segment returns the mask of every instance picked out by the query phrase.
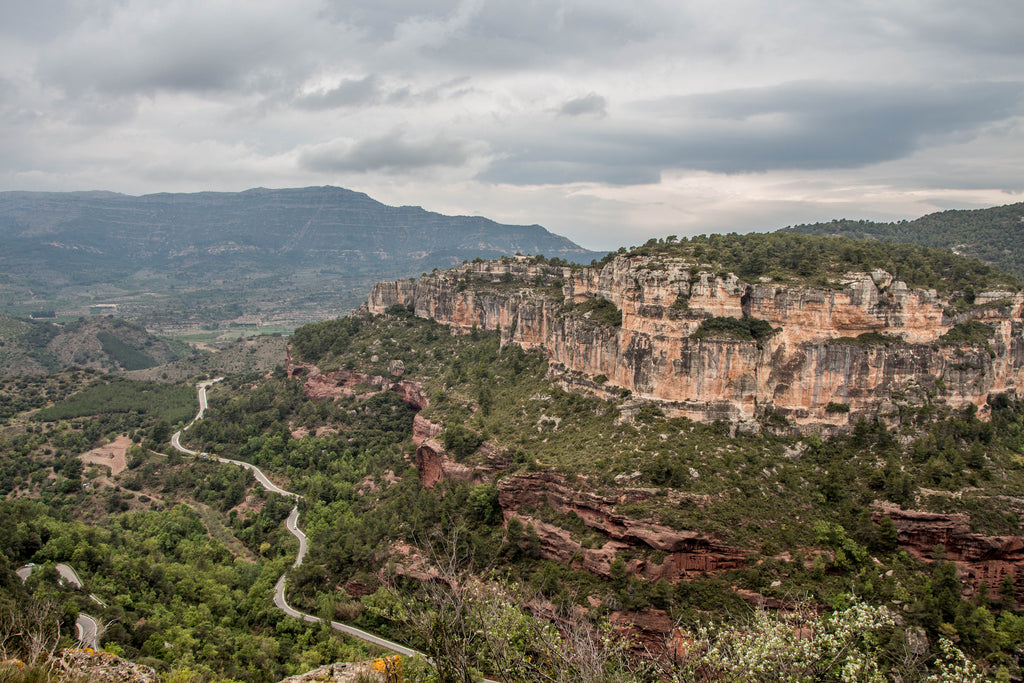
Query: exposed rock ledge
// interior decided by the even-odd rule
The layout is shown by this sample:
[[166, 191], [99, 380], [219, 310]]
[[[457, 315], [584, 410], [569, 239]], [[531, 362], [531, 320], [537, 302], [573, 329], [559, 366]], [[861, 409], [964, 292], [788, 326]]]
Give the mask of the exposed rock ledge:
[[876, 504], [871, 515], [876, 521], [884, 516], [892, 519], [897, 531], [897, 541], [900, 546], [919, 559], [930, 561], [934, 558], [934, 550], [937, 545], [943, 545], [945, 560], [955, 563], [960, 577], [971, 590], [976, 590], [984, 582], [994, 591], [1007, 574], [1013, 578], [1018, 597], [1024, 589], [1024, 536], [988, 536], [971, 532], [969, 514], [944, 514], [902, 509], [895, 505]]
[[[712, 538], [691, 530], [676, 530], [647, 521], [634, 519], [614, 512], [615, 500], [571, 488], [560, 475], [548, 472], [535, 472], [508, 477], [498, 482], [499, 502], [506, 520], [517, 516], [525, 523], [532, 524], [539, 537], [542, 557], [559, 562], [567, 563], [608, 578], [611, 564], [618, 552], [631, 547], [642, 547], [665, 553], [664, 560], [658, 564], [642, 559], [629, 560], [626, 567], [627, 574], [654, 581], [660, 579], [675, 583], [691, 574], [704, 573], [710, 574], [746, 567], [747, 551], [725, 545]], [[534, 518], [524, 511], [548, 506], [560, 515], [574, 513], [590, 528], [600, 533], [606, 540], [600, 548], [588, 549], [572, 538], [569, 532], [557, 526]]]
[[422, 442], [418, 447], [415, 454], [415, 464], [419, 473], [422, 486], [426, 488], [433, 488], [438, 482], [446, 480], [467, 482], [474, 480], [474, 468], [455, 462], [447, 457], [443, 445], [431, 438]]
[[[925, 400], [959, 409], [973, 404], [984, 418], [989, 394], [1016, 393], [1024, 381], [1024, 325], [1020, 324], [1024, 295], [1007, 292], [979, 293], [975, 309], [961, 314], [932, 290], [915, 290], [885, 272], [853, 273], [833, 288], [743, 282], [731, 274], [708, 273], [684, 263], [650, 258], [621, 256], [600, 267], [577, 270], [517, 262], [483, 262], [425, 275], [416, 281], [377, 282], [366, 305], [370, 313], [380, 314], [393, 305], [411, 306], [417, 314], [465, 331], [475, 328], [501, 331], [502, 343], [541, 350], [570, 376], [603, 377], [603, 391], [627, 390], [637, 397], [664, 403], [667, 413], [704, 421], [723, 419], [748, 423], [771, 411], [805, 430], [844, 431], [862, 417], [895, 421], [901, 405]], [[714, 316], [758, 318], [778, 331], [762, 342], [689, 338], [702, 321]], [[975, 317], [993, 327], [994, 335], [987, 344], [951, 346], [937, 342], [955, 325]], [[622, 327], [596, 324], [571, 306], [600, 296], [622, 310]], [[849, 341], [864, 333], [879, 333], [903, 342], [866, 344]], [[552, 296], [551, 284], [563, 281], [561, 296]]]
[[407, 380], [394, 381], [385, 377], [341, 369], [324, 374], [315, 364], [296, 361], [290, 356], [290, 349], [285, 362], [286, 376], [290, 378], [305, 377], [303, 391], [307, 397], [314, 400], [336, 399], [342, 396], [367, 396], [386, 391], [392, 391], [398, 394], [407, 405], [417, 412], [428, 406], [429, 401], [420, 383]]
[[155, 670], [148, 666], [137, 664], [119, 657], [111, 653], [87, 648], [72, 648], [60, 651], [53, 659], [52, 664], [53, 670], [59, 680], [85, 680], [103, 683], [154, 683], [158, 680]]
[[338, 663], [322, 666], [306, 673], [284, 679], [279, 683], [354, 683], [358, 681], [385, 681], [385, 677], [373, 669], [371, 662], [361, 662], [357, 663]]

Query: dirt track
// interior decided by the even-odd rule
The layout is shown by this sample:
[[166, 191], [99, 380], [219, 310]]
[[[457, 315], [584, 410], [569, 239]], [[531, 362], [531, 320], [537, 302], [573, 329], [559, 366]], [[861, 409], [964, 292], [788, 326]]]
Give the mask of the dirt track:
[[126, 469], [126, 452], [133, 443], [129, 437], [120, 435], [112, 443], [93, 449], [78, 456], [86, 464], [93, 464], [109, 468], [111, 472], [111, 476], [115, 476]]

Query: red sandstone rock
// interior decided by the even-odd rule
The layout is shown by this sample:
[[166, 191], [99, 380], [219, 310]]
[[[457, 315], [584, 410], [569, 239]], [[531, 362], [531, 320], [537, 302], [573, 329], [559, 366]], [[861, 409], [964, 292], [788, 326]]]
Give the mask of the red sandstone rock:
[[633, 644], [633, 648], [641, 653], [662, 654], [668, 649], [672, 640], [672, 634], [677, 631], [676, 624], [666, 612], [651, 608], [646, 608], [638, 611], [613, 612], [610, 616], [609, 621], [619, 632], [627, 636]]
[[[419, 411], [429, 406], [429, 400], [419, 382], [404, 380], [394, 382], [388, 378], [341, 369], [324, 374], [318, 367], [312, 364], [295, 361], [288, 352], [285, 365], [286, 376], [293, 378], [305, 377], [303, 390], [306, 396], [314, 400], [336, 399], [343, 395], [353, 396], [355, 395], [366, 396], [389, 390], [396, 392], [411, 409]], [[368, 391], [356, 392], [355, 387], [373, 387]]]
[[[653, 581], [660, 579], [675, 582], [693, 573], [713, 573], [745, 567], [747, 552], [741, 549], [730, 547], [692, 530], [675, 530], [643, 520], [637, 520], [615, 512], [614, 500], [569, 487], [562, 476], [550, 472], [534, 472], [508, 477], [498, 482], [499, 502], [507, 519], [514, 515], [533, 526], [540, 541], [542, 557], [560, 562], [571, 562], [578, 567], [606, 577], [617, 553], [630, 547], [642, 547], [666, 552], [665, 559], [659, 564], [643, 560], [631, 560], [627, 566], [627, 573]], [[599, 532], [608, 539], [601, 548], [588, 549], [573, 541], [569, 532], [554, 525], [539, 521], [519, 511], [546, 506], [562, 514], [574, 513], [590, 528]]]
[[872, 511], [872, 518], [877, 520], [884, 516], [890, 518], [896, 527], [898, 543], [913, 556], [926, 561], [933, 559], [933, 549], [940, 544], [945, 548], [945, 559], [956, 564], [961, 580], [968, 586], [968, 592], [973, 592], [984, 582], [994, 591], [1006, 575], [1013, 576], [1018, 597], [1024, 587], [1024, 536], [987, 536], [971, 532], [969, 514], [943, 514], [901, 509], [897, 506], [877, 504]]
[[417, 414], [414, 418], [413, 423], [413, 429], [412, 442], [418, 446], [428, 439], [434, 439], [442, 434], [442, 426], [433, 423]]
[[447, 457], [443, 445], [433, 439], [428, 439], [418, 447], [415, 456], [415, 464], [420, 475], [421, 485], [427, 488], [432, 488], [439, 482], [444, 480], [463, 481], [472, 481], [474, 477], [474, 471], [471, 467], [454, 462]]
[[429, 400], [425, 393], [421, 384], [417, 382], [406, 380], [402, 380], [391, 386], [391, 390], [398, 394], [407, 405], [412, 409], [418, 411], [425, 409], [429, 404]]

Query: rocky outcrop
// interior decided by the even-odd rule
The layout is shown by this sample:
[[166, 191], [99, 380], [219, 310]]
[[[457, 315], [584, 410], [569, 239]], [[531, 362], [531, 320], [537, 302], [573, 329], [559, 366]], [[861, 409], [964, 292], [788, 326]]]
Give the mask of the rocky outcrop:
[[441, 481], [467, 482], [475, 480], [475, 473], [474, 468], [458, 463], [448, 458], [445, 452], [444, 446], [435, 440], [431, 438], [422, 442], [418, 447], [415, 453], [415, 464], [420, 476], [421, 485], [427, 488], [432, 488]]
[[418, 413], [414, 416], [412, 440], [415, 445], [419, 446], [429, 439], [434, 439], [442, 434], [443, 430], [441, 426], [431, 422]]
[[379, 681], [383, 683], [386, 679], [385, 675], [379, 672], [379, 668], [374, 668], [373, 662], [340, 662], [323, 666], [303, 674], [292, 676], [283, 680], [279, 683], [355, 683], [363, 681]]
[[398, 394], [409, 407], [417, 412], [422, 410], [429, 405], [429, 400], [421, 384], [417, 382], [406, 380], [391, 383], [390, 390]]
[[[499, 502], [506, 520], [516, 516], [525, 524], [532, 525], [538, 537], [542, 557], [562, 563], [566, 563], [609, 578], [611, 564], [619, 552], [632, 548], [658, 552], [662, 559], [657, 563], [641, 557], [630, 559], [625, 566], [627, 574], [654, 581], [662, 578], [673, 583], [692, 574], [713, 573], [745, 567], [747, 553], [740, 549], [727, 546], [712, 538], [690, 530], [678, 530], [620, 514], [615, 511], [616, 500], [570, 487], [562, 476], [551, 472], [534, 472], [507, 477], [497, 483]], [[533, 511], [547, 507], [559, 515], [575, 515], [604, 540], [600, 548], [587, 548], [573, 538], [569, 531], [534, 517]]]
[[57, 680], [86, 680], [101, 683], [119, 683], [123, 682], [144, 683], [156, 683], [158, 678], [154, 669], [148, 666], [140, 665], [121, 658], [111, 653], [87, 648], [73, 648], [60, 651], [52, 659], [51, 666]]
[[[601, 391], [628, 390], [634, 397], [662, 402], [668, 414], [703, 420], [751, 421], [770, 411], [797, 425], [840, 432], [861, 417], [897, 421], [901, 406], [926, 400], [959, 409], [973, 403], [984, 417], [989, 394], [1016, 393], [1024, 380], [1023, 295], [1005, 292], [982, 292], [971, 311], [958, 312], [934, 291], [912, 289], [886, 272], [852, 273], [832, 288], [743, 282], [730, 274], [714, 274], [683, 263], [648, 257], [618, 257], [603, 266], [577, 270], [519, 261], [469, 263], [451, 270], [425, 275], [418, 280], [377, 283], [366, 305], [372, 314], [396, 305], [411, 306], [418, 314], [466, 331], [475, 328], [501, 331], [502, 343], [543, 350], [556, 370], [568, 378], [605, 376]], [[754, 318], [768, 322], [776, 333], [757, 342], [690, 337], [710, 317]], [[995, 335], [984, 344], [950, 346], [939, 339], [954, 326], [974, 317], [993, 327]], [[595, 323], [578, 305], [596, 298], [606, 299], [622, 311], [621, 327]], [[873, 341], [855, 338], [866, 333], [884, 334]]]
[[[393, 544], [389, 551], [391, 560], [389, 571], [393, 571], [395, 576], [405, 576], [421, 582], [430, 582], [439, 581], [450, 585], [449, 580], [442, 574], [434, 563], [418, 549], [406, 543], [400, 541]], [[383, 583], [385, 579], [384, 574], [379, 574], [377, 578]]]
[[406, 380], [395, 381], [384, 377], [342, 369], [324, 373], [314, 364], [295, 361], [289, 353], [286, 357], [285, 369], [287, 378], [303, 378], [303, 392], [309, 399], [317, 400], [336, 399], [343, 395], [364, 397], [385, 391], [392, 391], [398, 394], [411, 409], [419, 411], [427, 407], [429, 400], [421, 384], [417, 382]]
[[[429, 399], [421, 383], [409, 380], [394, 381], [384, 377], [341, 369], [324, 373], [316, 365], [295, 361], [289, 354], [286, 359], [286, 377], [303, 379], [303, 389], [306, 396], [314, 400], [334, 399], [344, 395], [364, 398], [385, 391], [395, 392], [414, 412], [412, 441], [417, 447], [413, 458], [424, 487], [432, 488], [442, 481], [478, 482], [490, 477], [500, 466], [501, 457], [487, 443], [480, 447], [481, 454], [492, 465], [481, 467], [472, 467], [456, 462], [447, 456], [444, 446], [437, 439], [442, 434], [443, 428], [418, 414], [429, 405]], [[292, 431], [293, 438], [301, 438], [309, 433], [305, 428]], [[319, 428], [315, 434], [319, 435], [328, 428]]]
[[970, 516], [966, 514], [944, 514], [902, 509], [891, 505], [876, 505], [871, 514], [876, 521], [884, 517], [891, 519], [897, 531], [897, 543], [912, 555], [923, 560], [934, 560], [936, 546], [942, 546], [944, 560], [955, 563], [959, 575], [969, 590], [976, 590], [983, 582], [994, 592], [1007, 575], [1013, 578], [1018, 596], [1024, 593], [1024, 536], [987, 536], [971, 532]]
[[636, 611], [614, 611], [609, 616], [609, 623], [631, 643], [633, 652], [638, 656], [664, 655], [678, 629], [678, 625], [666, 611], [650, 608], [646, 608]]

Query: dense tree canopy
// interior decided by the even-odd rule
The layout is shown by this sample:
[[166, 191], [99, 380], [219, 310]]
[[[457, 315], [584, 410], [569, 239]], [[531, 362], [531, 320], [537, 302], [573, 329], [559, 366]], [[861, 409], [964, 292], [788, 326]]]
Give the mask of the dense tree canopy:
[[[910, 243], [895, 244], [874, 240], [802, 235], [789, 232], [699, 236], [678, 240], [653, 240], [631, 250], [619, 249], [619, 254], [681, 258], [698, 266], [717, 272], [730, 272], [747, 281], [756, 281], [761, 278], [777, 281], [798, 281], [826, 285], [850, 271], [886, 270], [912, 287], [936, 289], [942, 293], [983, 291], [989, 289], [1015, 289], [1019, 286], [1016, 278], [976, 259], [958, 255], [947, 249], [930, 248]], [[614, 258], [615, 252], [604, 258]]]
[[1024, 278], [1024, 250], [1008, 246], [1024, 244], [1024, 203], [977, 210], [952, 210], [931, 214], [915, 220], [890, 223], [878, 223], [869, 221], [835, 220], [825, 223], [798, 225], [785, 230], [795, 233], [823, 236], [836, 236], [857, 239], [869, 239], [891, 242], [915, 244], [935, 249], [954, 250], [958, 253], [979, 259], [1019, 278]]

